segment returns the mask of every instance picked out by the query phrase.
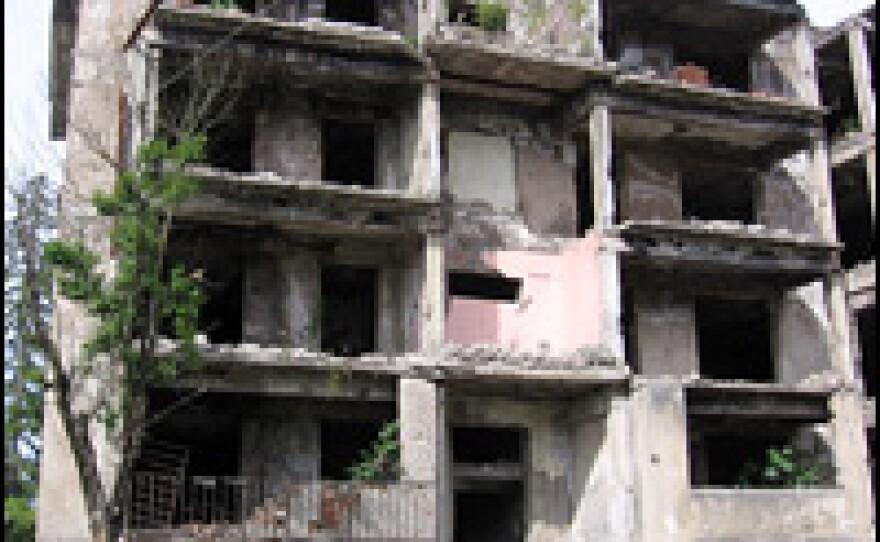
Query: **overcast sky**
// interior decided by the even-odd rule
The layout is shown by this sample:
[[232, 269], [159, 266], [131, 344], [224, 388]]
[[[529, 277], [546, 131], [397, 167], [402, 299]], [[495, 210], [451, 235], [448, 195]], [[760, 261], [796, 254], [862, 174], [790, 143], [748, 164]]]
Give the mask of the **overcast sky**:
[[[49, 31], [51, 0], [4, 0], [4, 70], [5, 117], [4, 136], [4, 157], [7, 173], [11, 171], [29, 174], [46, 172], [56, 176], [60, 166], [60, 146], [48, 144], [48, 86], [47, 81], [49, 50]], [[873, 4], [875, 0], [802, 0], [813, 23], [819, 26], [829, 26]]]

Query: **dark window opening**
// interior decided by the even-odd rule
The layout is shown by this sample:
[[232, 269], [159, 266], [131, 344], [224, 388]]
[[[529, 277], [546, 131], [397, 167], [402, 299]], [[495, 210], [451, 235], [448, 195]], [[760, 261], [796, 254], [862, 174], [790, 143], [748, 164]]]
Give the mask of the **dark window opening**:
[[632, 288], [624, 288], [622, 292], [622, 304], [621, 323], [624, 346], [624, 352], [627, 365], [631, 369], [634, 374], [640, 374], [640, 370], [637, 360], [637, 350], [636, 345], [638, 344], [636, 318], [634, 295]]
[[495, 463], [522, 463], [524, 459], [524, 445], [525, 435], [523, 429], [490, 427], [458, 427], [453, 429], [452, 440], [453, 463], [474, 463], [478, 464]]
[[374, 351], [376, 343], [377, 273], [375, 269], [340, 265], [323, 267], [321, 274], [321, 351], [340, 356], [355, 356]]
[[376, 2], [373, 0], [326, 0], [324, 17], [328, 20], [333, 21], [354, 23], [369, 26], [377, 26], [377, 15]]
[[200, 329], [205, 332], [210, 342], [216, 344], [237, 344], [241, 342], [243, 325], [243, 302], [244, 270], [243, 262], [230, 261], [227, 268], [221, 270], [213, 268], [206, 271], [205, 278], [205, 287], [207, 294], [207, 300], [202, 309], [200, 320]]
[[381, 421], [323, 420], [320, 426], [320, 475], [322, 480], [351, 480], [350, 468], [362, 461], [362, 452], [370, 449], [377, 440], [384, 423]]
[[[194, 259], [186, 258], [182, 264], [187, 272], [192, 273], [200, 270], [202, 277], [202, 286], [205, 299], [199, 314], [198, 330], [205, 335], [211, 344], [238, 344], [242, 341], [243, 331], [244, 287], [244, 261], [240, 255], [230, 254], [215, 254], [211, 257]], [[164, 336], [175, 338], [174, 324], [170, 317], [162, 322], [161, 331]], [[184, 257], [169, 258], [169, 266], [180, 264]], [[185, 251], [185, 247], [172, 247], [175, 252]]]
[[[714, 13], [711, 18], [716, 22], [707, 24], [706, 16], [696, 7], [689, 9], [673, 9], [666, 3], [647, 0], [609, 0], [602, 3], [603, 30], [602, 40], [607, 58], [620, 62], [621, 68], [627, 72], [662, 78], [686, 77], [687, 82], [747, 92], [751, 89], [751, 54], [764, 38], [758, 29], [729, 24]], [[678, 75], [676, 68], [692, 65]]]
[[725, 172], [707, 169], [697, 169], [684, 172], [682, 176], [682, 210], [684, 219], [736, 221], [745, 224], [752, 224], [756, 219], [754, 177], [746, 172]]
[[451, 23], [463, 24], [471, 26], [479, 26], [477, 16], [475, 2], [467, 0], [450, 0], [448, 7], [449, 21]]
[[876, 399], [877, 376], [876, 369], [876, 328], [875, 307], [870, 308], [861, 310], [857, 314], [857, 322], [861, 364], [860, 362], [861, 375], [865, 388], [866, 395]]
[[872, 221], [867, 182], [867, 172], [864, 163], [849, 163], [832, 170], [832, 183], [838, 238], [844, 245], [841, 261], [845, 268], [851, 268], [857, 264], [869, 261], [875, 258], [875, 235]]
[[508, 481], [487, 487], [456, 491], [454, 497], [454, 542], [522, 542], [525, 538], [525, 495], [524, 484], [520, 481]]
[[827, 136], [831, 139], [835, 139], [847, 133], [857, 131], [860, 125], [857, 98], [849, 52], [848, 42], [845, 37], [829, 45], [821, 54], [819, 61], [819, 83], [823, 104], [829, 109], [825, 123]]
[[244, 173], [253, 171], [253, 150], [255, 134], [254, 116], [242, 111], [240, 115], [220, 121], [208, 130], [206, 150], [207, 161], [211, 166], [236, 172]]
[[487, 300], [507, 302], [516, 302], [518, 298], [522, 280], [500, 276], [466, 272], [456, 272], [449, 275], [449, 296], [458, 297], [466, 297]]
[[370, 187], [375, 185], [376, 152], [375, 131], [374, 125], [370, 123], [326, 120], [322, 124], [322, 156], [323, 180], [346, 185], [356, 185]]
[[584, 237], [587, 231], [593, 228], [595, 215], [593, 193], [592, 166], [590, 150], [588, 144], [582, 142], [578, 144], [576, 175], [575, 179], [576, 187], [577, 231], [580, 237]]
[[748, 418], [734, 419], [707, 416], [688, 418], [690, 477], [692, 487], [751, 487], [758, 488], [789, 487], [786, 482], [759, 475], [767, 464], [767, 451], [772, 449], [779, 450], [790, 447], [795, 453], [794, 460], [800, 470], [813, 469], [817, 477], [810, 485], [826, 486], [833, 485], [834, 477], [830, 450], [818, 433], [807, 424], [789, 420]]
[[[240, 522], [248, 511], [241, 499], [241, 490], [230, 480], [241, 475], [240, 466], [242, 419], [239, 410], [229, 396], [203, 395], [180, 406], [192, 391], [152, 390], [148, 398], [148, 418], [158, 420], [145, 435], [133, 469], [134, 477], [130, 485], [133, 496], [133, 510], [128, 514], [135, 527], [152, 528], [189, 523]], [[163, 416], [158, 414], [172, 410], [172, 414]]]
[[696, 302], [696, 312], [700, 373], [703, 378], [726, 380], [743, 380], [759, 382], [774, 382], [776, 374], [774, 348], [775, 344], [774, 315], [766, 301], [757, 301], [711, 298], [698, 298]]

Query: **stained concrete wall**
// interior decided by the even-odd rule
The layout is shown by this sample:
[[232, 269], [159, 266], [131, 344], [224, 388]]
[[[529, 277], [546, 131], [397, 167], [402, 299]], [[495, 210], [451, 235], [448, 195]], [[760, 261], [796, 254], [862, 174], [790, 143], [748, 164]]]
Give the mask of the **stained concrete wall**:
[[810, 377], [833, 371], [831, 352], [828, 344], [830, 332], [821, 283], [816, 283], [799, 289], [786, 292], [780, 300], [778, 311], [777, 346], [777, 366], [778, 380], [783, 383], [794, 384], [808, 380]]
[[[577, 221], [577, 202], [574, 182], [576, 160], [575, 156], [557, 156], [558, 150], [541, 148], [534, 146], [521, 146], [516, 149], [516, 173], [519, 195], [526, 224], [531, 232], [543, 236], [575, 237]], [[566, 149], [570, 154], [573, 149], [569, 145]]]
[[274, 172], [283, 177], [299, 181], [305, 180], [316, 181], [322, 179], [321, 174], [322, 163], [321, 158], [321, 133], [320, 120], [302, 109], [289, 106], [283, 109], [257, 112], [254, 133], [254, 167], [256, 171]]
[[695, 306], [692, 298], [663, 291], [640, 291], [634, 292], [635, 334], [637, 340], [635, 351], [635, 364], [639, 373], [646, 375], [669, 375], [687, 376], [699, 373], [699, 361], [697, 337]]
[[759, 176], [757, 208], [757, 222], [770, 228], [786, 230], [796, 233], [816, 235], [820, 233], [814, 193], [808, 174], [808, 168], [805, 156], [796, 155]]
[[450, 192], [457, 200], [484, 203], [500, 210], [513, 211], [516, 207], [515, 175], [512, 144], [508, 138], [474, 133], [453, 131], [449, 133], [448, 154], [449, 165], [448, 184]]
[[[526, 400], [496, 396], [482, 396], [457, 393], [449, 398], [449, 426], [488, 426], [521, 428], [527, 431], [526, 480], [526, 542], [547, 542], [568, 539], [574, 531], [588, 537], [576, 540], [625, 540], [631, 523], [627, 514], [626, 489], [629, 478], [621, 472], [618, 454], [625, 453], [626, 424], [616, 403], [614, 409], [609, 408], [610, 398], [602, 394], [578, 401]], [[591, 538], [606, 535], [611, 538]]]
[[[485, 32], [482, 39], [512, 47], [549, 50], [573, 55], [596, 56], [601, 55], [598, 45], [599, 25], [598, 21], [599, 5], [598, 0], [502, 0], [498, 2], [508, 8], [506, 32]], [[444, 22], [449, 20], [448, 11], [448, 2], [444, 2], [445, 6], [441, 17]]]
[[628, 147], [621, 149], [620, 194], [620, 206], [621, 220], [680, 220], [682, 216], [682, 192], [680, 174], [676, 164], [670, 158], [652, 150]]
[[[442, 101], [443, 150], [441, 160], [444, 190], [452, 197], [454, 207], [461, 203], [462, 213], [453, 212], [451, 228], [453, 237], [475, 228], [487, 230], [474, 242], [499, 246], [520, 245], [528, 238], [571, 237], [576, 233], [576, 223], [574, 179], [576, 156], [574, 141], [557, 125], [536, 119], [537, 113], [529, 109], [480, 100], [446, 97]], [[475, 202], [482, 204], [478, 209], [464, 204]]]
[[409, 186], [411, 169], [405, 160], [411, 159], [411, 152], [406, 149], [414, 144], [405, 137], [411, 132], [403, 126], [414, 121], [405, 115], [389, 115], [379, 114], [372, 108], [352, 105], [346, 109], [335, 109], [304, 94], [294, 93], [269, 109], [261, 110], [256, 113], [253, 151], [255, 171], [275, 173], [286, 179], [297, 181], [323, 181], [322, 168], [322, 145], [321, 122], [324, 117], [357, 119], [374, 123], [376, 139], [376, 186], [382, 188], [405, 189]]

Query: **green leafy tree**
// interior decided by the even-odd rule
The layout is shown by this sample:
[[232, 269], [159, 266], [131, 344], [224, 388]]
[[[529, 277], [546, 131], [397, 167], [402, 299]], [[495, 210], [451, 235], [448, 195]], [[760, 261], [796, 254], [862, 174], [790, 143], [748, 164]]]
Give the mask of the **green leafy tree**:
[[499, 0], [478, 0], [475, 6], [476, 18], [479, 27], [486, 31], [495, 32], [505, 31], [507, 24], [508, 8]]
[[[196, 340], [200, 309], [204, 297], [199, 274], [189, 274], [180, 266], [168, 266], [166, 255], [169, 234], [179, 205], [198, 192], [197, 182], [185, 173], [187, 165], [203, 158], [206, 141], [202, 136], [179, 137], [174, 143], [159, 139], [141, 145], [133, 168], [118, 171], [112, 191], [96, 193], [93, 203], [98, 215], [111, 225], [107, 239], [109, 254], [100, 255], [82, 239], [76, 239], [71, 226], [58, 228], [65, 237], [47, 241], [31, 217], [19, 221], [17, 226], [20, 275], [18, 297], [24, 324], [19, 326], [21, 339], [41, 354], [46, 383], [70, 444], [89, 514], [92, 536], [97, 540], [116, 539], [127, 479], [142, 431], [150, 421], [145, 419], [146, 391], [151, 387], [171, 382], [184, 370], [196, 368], [200, 360]], [[85, 344], [81, 355], [74, 360], [64, 360], [48, 324], [47, 311], [53, 304], [53, 278], [57, 294], [79, 304], [94, 320], [94, 333]], [[90, 425], [96, 419], [104, 422], [122, 455], [122, 464], [114, 481], [102, 479]], [[104, 379], [90, 408], [73, 407], [83, 378]], [[165, 322], [171, 322], [176, 340], [173, 348], [161, 348], [160, 331]], [[29, 382], [42, 381], [37, 374], [24, 375]], [[22, 508], [12, 508], [19, 517]]]
[[[15, 177], [7, 179], [7, 206], [5, 218], [5, 296], [4, 419], [4, 533], [7, 540], [20, 541], [33, 540], [35, 533], [35, 504], [41, 443], [43, 359], [35, 339], [36, 328], [48, 326], [51, 311], [46, 294], [50, 291], [51, 281], [43, 268], [31, 274], [26, 273], [28, 261], [40, 250], [41, 241], [53, 234], [55, 217], [54, 188], [45, 175], [37, 175], [19, 182]], [[36, 291], [41, 302], [30, 311], [30, 291]]]
[[361, 460], [347, 470], [353, 480], [366, 481], [390, 481], [397, 480], [401, 475], [400, 455], [399, 422], [394, 420], [386, 423], [380, 431], [377, 440], [368, 448], [360, 452]]

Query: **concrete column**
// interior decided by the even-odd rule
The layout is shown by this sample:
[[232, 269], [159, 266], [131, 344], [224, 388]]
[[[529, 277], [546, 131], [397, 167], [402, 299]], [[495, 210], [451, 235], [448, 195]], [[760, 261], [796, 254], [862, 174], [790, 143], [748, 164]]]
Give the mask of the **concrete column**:
[[419, 327], [420, 333], [420, 350], [429, 355], [436, 355], [441, 349], [445, 342], [445, 306], [446, 296], [445, 239], [443, 235], [438, 233], [429, 233], [425, 241], [423, 257], [423, 264], [424, 280], [422, 284]]
[[830, 401], [833, 414], [830, 437], [834, 460], [837, 471], [837, 484], [843, 488], [846, 495], [846, 518], [850, 531], [857, 535], [859, 540], [873, 540], [874, 536], [869, 536], [872, 531], [873, 504], [868, 456], [867, 438], [863, 415], [861, 394], [850, 389], [836, 393]]
[[609, 109], [607, 105], [601, 104], [593, 107], [590, 113], [589, 122], [589, 130], [594, 208], [595, 228], [606, 229], [614, 225], [615, 219], [615, 188], [611, 173], [612, 145], [612, 132]]
[[849, 313], [846, 296], [846, 274], [842, 271], [830, 275], [825, 281], [826, 302], [829, 321], [828, 342], [830, 346], [831, 364], [837, 374], [841, 375], [847, 382], [854, 382], [857, 378], [850, 346], [851, 333], [849, 327]]
[[418, 22], [417, 37], [419, 46], [424, 46], [426, 37], [430, 35], [445, 12], [444, 0], [423, 0], [418, 3]]
[[[847, 39], [849, 46], [854, 85], [859, 112], [859, 117], [862, 133], [876, 134], [876, 108], [874, 92], [871, 83], [871, 76], [870, 53], [864, 28], [856, 27], [848, 30]], [[871, 210], [872, 223], [876, 224], [876, 162], [876, 148], [872, 142], [866, 156], [867, 178], [869, 199]]]
[[688, 483], [688, 459], [685, 397], [681, 382], [674, 379], [657, 379], [637, 381], [633, 397], [634, 415], [634, 462], [636, 470], [637, 520], [641, 533], [639, 540], [646, 542], [679, 542], [690, 538], [686, 531], [690, 506], [690, 489]]
[[440, 135], [440, 103], [439, 80], [432, 80], [423, 85], [418, 104], [416, 146], [413, 158], [414, 162], [413, 171], [416, 182], [421, 194], [427, 196], [439, 196], [441, 188]]
[[797, 90], [798, 97], [806, 103], [815, 106], [821, 106], [821, 97], [816, 72], [817, 66], [811, 28], [808, 22], [803, 22], [794, 31], [793, 43], [795, 71], [792, 75], [793, 79], [792, 83]]
[[[612, 144], [612, 130], [608, 105], [594, 105], [590, 112], [589, 127], [593, 198], [594, 202], [594, 226], [598, 231], [603, 231], [613, 226], [616, 220], [615, 213], [615, 187], [611, 172]], [[624, 359], [624, 343], [621, 322], [622, 312], [621, 295], [622, 289], [619, 256], [613, 239], [608, 238], [605, 243], [600, 254], [600, 270], [602, 278], [602, 305], [601, 309], [603, 336], [603, 344], [607, 347], [620, 359]]]
[[854, 81], [853, 82], [859, 110], [859, 118], [863, 132], [874, 132], [876, 124], [874, 94], [871, 84], [870, 54], [864, 29], [860, 27], [848, 29], [847, 35]]
[[426, 380], [414, 378], [402, 378], [399, 382], [399, 398], [398, 402], [400, 426], [401, 462], [404, 480], [427, 483], [424, 498], [418, 510], [420, 538], [437, 542], [451, 542], [452, 509], [447, 426], [446, 420], [445, 391], [440, 384]]
[[816, 226], [821, 238], [827, 241], [837, 241], [837, 228], [833, 202], [833, 195], [831, 171], [827, 142], [822, 137], [814, 140], [810, 155], [810, 160], [808, 172], [811, 181], [806, 184], [813, 187], [813, 203]]

